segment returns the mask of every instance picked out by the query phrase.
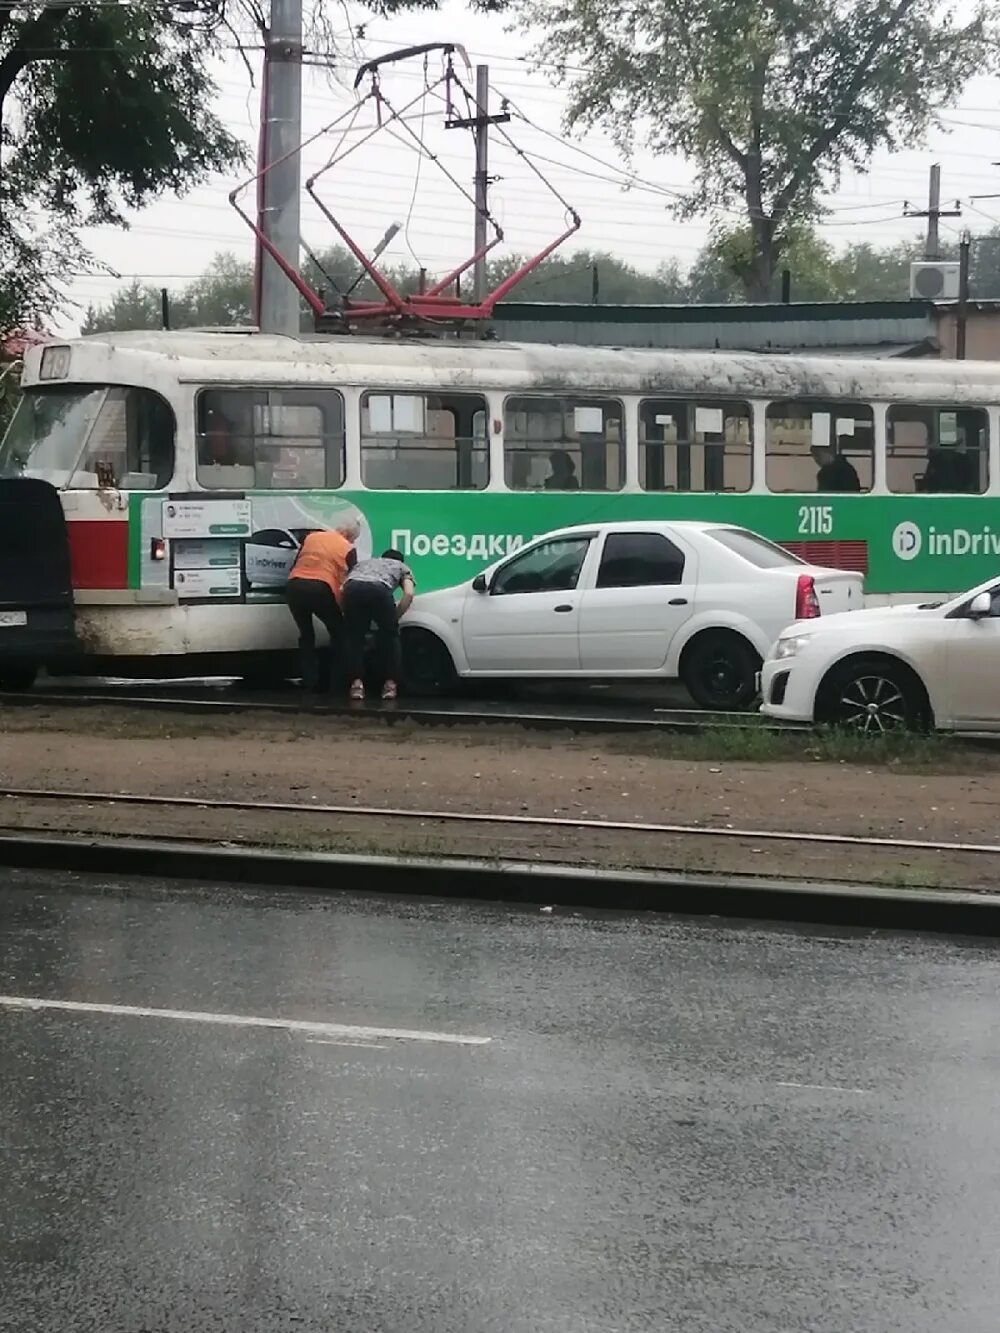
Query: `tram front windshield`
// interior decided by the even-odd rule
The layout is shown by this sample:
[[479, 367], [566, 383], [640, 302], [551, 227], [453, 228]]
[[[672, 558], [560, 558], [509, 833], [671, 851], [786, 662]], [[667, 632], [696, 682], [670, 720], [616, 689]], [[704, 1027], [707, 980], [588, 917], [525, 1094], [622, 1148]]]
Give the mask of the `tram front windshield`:
[[104, 387], [96, 388], [51, 388], [26, 391], [16, 410], [0, 448], [0, 479], [23, 476], [45, 480], [57, 488], [65, 487], [69, 482], [107, 392]]

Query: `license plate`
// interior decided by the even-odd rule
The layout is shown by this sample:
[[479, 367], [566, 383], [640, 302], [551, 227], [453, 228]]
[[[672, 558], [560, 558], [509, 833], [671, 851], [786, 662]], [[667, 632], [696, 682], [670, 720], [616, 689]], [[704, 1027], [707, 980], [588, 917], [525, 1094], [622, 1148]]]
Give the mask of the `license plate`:
[[28, 617], [26, 611], [0, 611], [0, 628], [8, 628], [26, 626]]

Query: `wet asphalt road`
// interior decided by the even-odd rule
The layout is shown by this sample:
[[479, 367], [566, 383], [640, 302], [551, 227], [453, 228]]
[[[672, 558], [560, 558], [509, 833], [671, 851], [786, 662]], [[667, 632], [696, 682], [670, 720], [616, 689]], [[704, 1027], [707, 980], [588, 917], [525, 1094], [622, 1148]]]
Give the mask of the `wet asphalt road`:
[[[1000, 1324], [1000, 1074], [997, 1011], [1000, 953], [990, 944], [901, 936], [540, 913], [535, 909], [145, 888], [127, 897], [112, 885], [0, 871], [0, 990], [7, 996], [123, 1006], [124, 1013], [1, 1007], [0, 1329], [29, 1333], [592, 1333], [668, 1329], [694, 1333], [994, 1333]], [[228, 1014], [405, 1030], [409, 1035], [301, 1030], [221, 1021]], [[132, 1010], [205, 1011], [201, 1021]], [[487, 1044], [446, 1044], [443, 1036], [489, 1037]]]

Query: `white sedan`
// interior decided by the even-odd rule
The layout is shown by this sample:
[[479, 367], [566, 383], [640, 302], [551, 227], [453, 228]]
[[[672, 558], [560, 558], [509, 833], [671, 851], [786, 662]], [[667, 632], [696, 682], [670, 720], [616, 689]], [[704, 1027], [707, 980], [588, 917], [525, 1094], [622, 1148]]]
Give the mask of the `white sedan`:
[[798, 618], [849, 610], [863, 605], [863, 582], [860, 574], [810, 566], [751, 531], [725, 524], [697, 522], [624, 522], [584, 525], [547, 533], [464, 584], [418, 596], [402, 622], [404, 677], [413, 692], [443, 693], [459, 678], [681, 678], [699, 705], [724, 709], [745, 707], [756, 697], [756, 676], [768, 648], [791, 616]]
[[773, 718], [843, 724], [874, 735], [901, 728], [1000, 731], [1000, 580], [995, 579], [946, 602], [875, 609], [787, 627], [774, 645], [762, 671], [763, 712]]

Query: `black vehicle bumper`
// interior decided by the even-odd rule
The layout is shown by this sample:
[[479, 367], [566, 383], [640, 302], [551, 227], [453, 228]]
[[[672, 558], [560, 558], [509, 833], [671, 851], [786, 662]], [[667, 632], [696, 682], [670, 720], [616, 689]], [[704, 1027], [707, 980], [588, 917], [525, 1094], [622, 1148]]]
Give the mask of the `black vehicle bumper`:
[[27, 608], [8, 605], [0, 605], [0, 660], [29, 661], [42, 665], [50, 661], [79, 654], [80, 649], [75, 630], [73, 607]]

